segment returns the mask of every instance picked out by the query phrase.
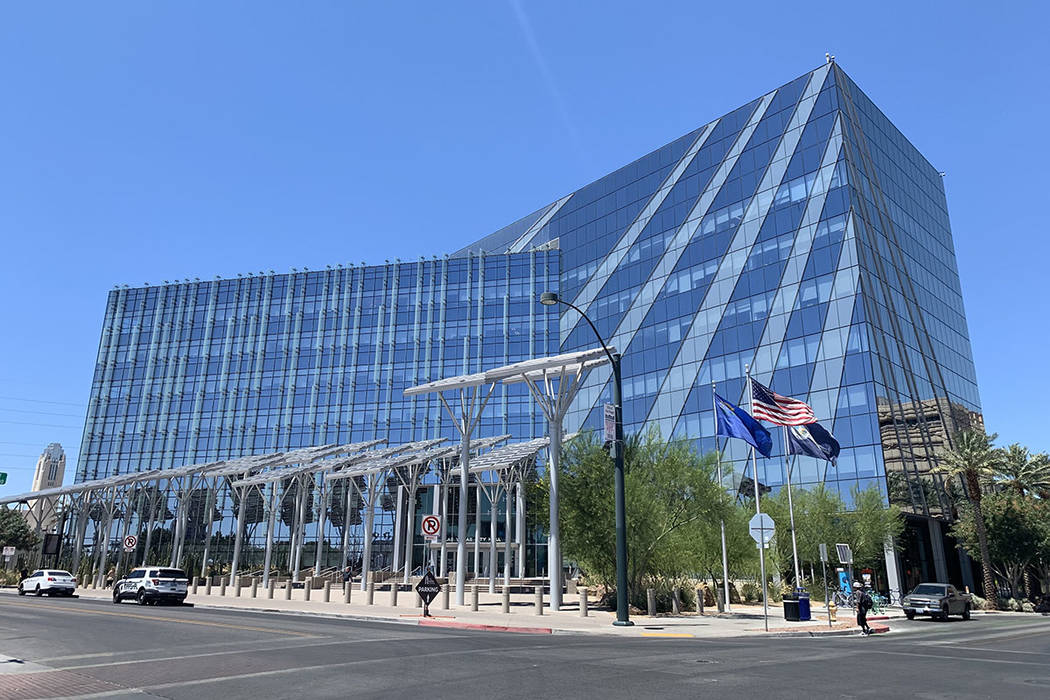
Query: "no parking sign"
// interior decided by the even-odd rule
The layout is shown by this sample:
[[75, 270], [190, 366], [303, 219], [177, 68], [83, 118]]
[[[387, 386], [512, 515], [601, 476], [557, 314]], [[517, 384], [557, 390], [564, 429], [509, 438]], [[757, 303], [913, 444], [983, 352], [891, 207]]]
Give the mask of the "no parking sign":
[[134, 535], [129, 535], [124, 538], [123, 543], [125, 552], [131, 552], [135, 551], [137, 544], [137, 537]]
[[427, 515], [422, 520], [421, 529], [425, 539], [430, 540], [435, 540], [437, 539], [441, 529], [441, 518], [437, 515]]

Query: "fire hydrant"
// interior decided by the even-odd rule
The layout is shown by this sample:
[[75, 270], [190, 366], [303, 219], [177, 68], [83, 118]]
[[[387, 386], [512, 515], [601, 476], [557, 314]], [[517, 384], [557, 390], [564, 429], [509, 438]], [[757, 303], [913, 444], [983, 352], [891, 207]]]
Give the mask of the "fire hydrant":
[[836, 622], [836, 617], [837, 607], [833, 600], [828, 604], [828, 613], [830, 622]]

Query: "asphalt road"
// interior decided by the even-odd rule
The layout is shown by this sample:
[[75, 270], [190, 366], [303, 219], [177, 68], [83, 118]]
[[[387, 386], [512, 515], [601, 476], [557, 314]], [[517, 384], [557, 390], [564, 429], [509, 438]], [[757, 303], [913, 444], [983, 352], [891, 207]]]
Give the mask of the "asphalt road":
[[870, 637], [683, 639], [487, 633], [276, 614], [165, 607], [116, 606], [95, 600], [1, 597], [0, 606], [0, 698], [88, 697], [239, 698], [524, 698], [687, 698], [766, 697], [1050, 698], [1050, 618], [1039, 616], [978, 616], [972, 620], [895, 622], [891, 634]]

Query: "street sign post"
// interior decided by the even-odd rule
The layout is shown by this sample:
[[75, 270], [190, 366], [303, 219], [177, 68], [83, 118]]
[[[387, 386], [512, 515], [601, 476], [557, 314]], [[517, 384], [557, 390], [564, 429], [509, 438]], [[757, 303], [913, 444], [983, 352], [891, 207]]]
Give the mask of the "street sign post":
[[441, 588], [439, 583], [431, 570], [428, 570], [421, 580], [416, 586], [416, 591], [420, 596], [424, 603], [424, 617], [430, 617], [429, 605], [439, 593]]
[[773, 520], [767, 513], [758, 512], [749, 520], [749, 533], [756, 543], [760, 556], [760, 569], [762, 580], [764, 623], [765, 628], [768, 633], [768, 589], [766, 578], [765, 562], [763, 549], [768, 546], [775, 532], [775, 524]]
[[826, 564], [828, 561], [828, 551], [826, 543], [819, 543], [819, 552], [822, 563]]
[[3, 556], [6, 558], [10, 558], [14, 556], [16, 552], [16, 548], [13, 546], [5, 546], [3, 549]]
[[123, 543], [125, 552], [134, 552], [137, 546], [138, 541], [136, 535], [129, 535], [124, 538]]
[[422, 519], [421, 526], [422, 533], [425, 539], [432, 541], [438, 539], [441, 529], [441, 517], [438, 515], [427, 515]]

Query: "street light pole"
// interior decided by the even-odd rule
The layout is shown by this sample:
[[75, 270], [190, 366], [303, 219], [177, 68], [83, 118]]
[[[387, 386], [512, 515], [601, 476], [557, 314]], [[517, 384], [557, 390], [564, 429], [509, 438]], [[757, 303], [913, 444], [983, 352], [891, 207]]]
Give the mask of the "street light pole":
[[629, 626], [633, 625], [629, 618], [625, 502], [624, 465], [624, 444], [622, 402], [621, 355], [610, 351], [591, 319], [578, 307], [560, 298], [555, 292], [544, 292], [539, 299], [541, 303], [548, 306], [560, 303], [577, 311], [588, 323], [611, 362], [613, 374], [613, 400], [615, 415], [615, 439], [612, 447], [614, 464], [616, 560], [617, 618], [613, 625], [620, 626]]

